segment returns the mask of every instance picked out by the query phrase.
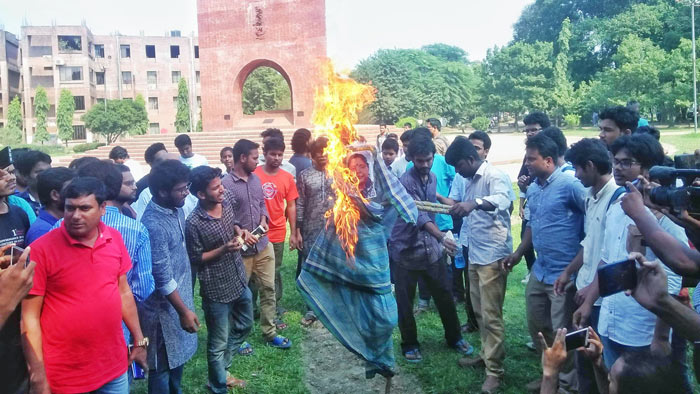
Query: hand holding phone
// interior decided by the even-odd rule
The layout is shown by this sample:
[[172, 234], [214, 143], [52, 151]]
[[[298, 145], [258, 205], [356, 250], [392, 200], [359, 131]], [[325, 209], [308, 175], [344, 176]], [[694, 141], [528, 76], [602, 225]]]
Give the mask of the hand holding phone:
[[581, 329], [567, 334], [565, 338], [565, 343], [567, 352], [570, 351], [575, 350], [582, 347], [586, 347], [588, 344], [588, 340], [589, 332], [588, 327]]
[[630, 259], [605, 265], [598, 268], [598, 274], [599, 296], [604, 297], [609, 296], [627, 290], [634, 290], [637, 284], [637, 269], [635, 260]]

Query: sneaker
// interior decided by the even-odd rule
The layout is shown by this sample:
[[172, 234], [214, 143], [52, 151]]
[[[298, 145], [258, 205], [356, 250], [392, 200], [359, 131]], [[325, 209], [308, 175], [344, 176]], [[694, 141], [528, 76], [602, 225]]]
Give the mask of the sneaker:
[[528, 273], [521, 282], [523, 284], [527, 284], [529, 281], [530, 277], [530, 273], [528, 271]]
[[480, 357], [476, 356], [478, 357], [464, 357], [459, 359], [458, 361], [458, 365], [463, 368], [485, 368], [485, 364], [484, 360]]
[[481, 393], [484, 394], [489, 394], [496, 393], [500, 387], [501, 384], [500, 379], [494, 376], [488, 375], [485, 380], [481, 388]]

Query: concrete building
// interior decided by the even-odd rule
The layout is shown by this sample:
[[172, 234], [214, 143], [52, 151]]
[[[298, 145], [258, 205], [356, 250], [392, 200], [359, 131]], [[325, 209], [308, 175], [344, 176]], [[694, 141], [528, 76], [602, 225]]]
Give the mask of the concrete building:
[[[49, 133], [56, 133], [55, 115], [61, 90], [66, 88], [73, 94], [76, 106], [74, 118], [74, 140], [92, 141], [93, 137], [80, 118], [93, 106], [103, 104], [105, 99], [132, 99], [141, 94], [145, 100], [149, 119], [149, 133], [155, 134], [175, 131], [174, 123], [177, 110], [175, 101], [179, 79], [183, 78], [187, 81], [190, 95], [190, 113], [192, 128], [196, 127], [200, 115], [199, 56], [197, 37], [182, 37], [177, 30], [164, 37], [148, 36], [127, 36], [117, 33], [110, 35], [93, 35], [89, 28], [84, 26], [24, 26], [19, 39], [22, 95], [25, 117], [25, 131], [30, 142], [35, 128], [33, 102], [37, 86], [42, 86], [46, 89], [51, 106], [48, 117]], [[0, 59], [0, 73], [4, 69]]]
[[9, 104], [16, 95], [20, 94], [20, 69], [19, 46], [19, 40], [11, 33], [0, 30], [0, 127], [7, 125], [7, 111]]

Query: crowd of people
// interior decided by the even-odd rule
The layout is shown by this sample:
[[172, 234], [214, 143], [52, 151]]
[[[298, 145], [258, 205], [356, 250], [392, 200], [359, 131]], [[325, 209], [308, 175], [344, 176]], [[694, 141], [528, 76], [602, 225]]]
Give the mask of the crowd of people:
[[[248, 339], [257, 318], [264, 344], [284, 351], [295, 344], [282, 334], [286, 326], [282, 262], [286, 252], [297, 250], [296, 284], [305, 302], [302, 324], [308, 326], [318, 320], [347, 348], [367, 362], [366, 377], [395, 375], [392, 333], [398, 324], [402, 355], [409, 364], [423, 361], [415, 315], [429, 310], [432, 299], [443, 326], [446, 346], [454, 350], [459, 367], [484, 370], [482, 392], [493, 393], [504, 387], [506, 351], [503, 309], [509, 272], [524, 259], [527, 266], [525, 309], [532, 350], [541, 355], [543, 376], [525, 387], [530, 391], [598, 393], [692, 393], [686, 347], [700, 339], [700, 315], [691, 309], [687, 289], [700, 274], [700, 254], [688, 247], [700, 241], [700, 220], [653, 204], [649, 198], [651, 167], [668, 163], [655, 128], [640, 124], [638, 112], [627, 107], [612, 107], [599, 112], [600, 137], [570, 144], [544, 113], [534, 111], [525, 117], [525, 157], [516, 183], [521, 195], [517, 198], [510, 177], [487, 160], [493, 142], [483, 130], [447, 141], [438, 119], [427, 119], [423, 128], [406, 124], [400, 137], [382, 124], [375, 142], [356, 142], [374, 149], [352, 149], [345, 162], [359, 181], [359, 193], [351, 198], [360, 213], [354, 254], [350, 259], [327, 215], [335, 200], [332, 176], [326, 171], [328, 139], [299, 128], [291, 138], [292, 157], [286, 161], [284, 134], [276, 128], [262, 131], [262, 147], [246, 138], [220, 150], [221, 167], [194, 153], [191, 139], [184, 133], [174, 138], [178, 153], [169, 153], [163, 143], [152, 144], [144, 152], [148, 173], [120, 145], [113, 148], [107, 161], [92, 157], [77, 158], [67, 167], [51, 167], [51, 156], [35, 150], [0, 150], [0, 349], [2, 393], [128, 393], [133, 380], [147, 376], [149, 393], [182, 393], [184, 367], [197, 351], [197, 330], [207, 324], [208, 389], [215, 394], [247, 385], [229, 372], [233, 358], [255, 352]], [[597, 268], [631, 258], [638, 262], [637, 286], [627, 292], [601, 297]], [[587, 342], [577, 349], [566, 349], [565, 334], [575, 329], [587, 329]], [[522, 220], [521, 243], [514, 249], [510, 223], [516, 203]], [[200, 322], [194, 305], [197, 280], [204, 322]], [[462, 335], [479, 331], [479, 351]], [[460, 323], [457, 310], [463, 304], [468, 319]], [[700, 292], [695, 292], [693, 307], [700, 311]]]

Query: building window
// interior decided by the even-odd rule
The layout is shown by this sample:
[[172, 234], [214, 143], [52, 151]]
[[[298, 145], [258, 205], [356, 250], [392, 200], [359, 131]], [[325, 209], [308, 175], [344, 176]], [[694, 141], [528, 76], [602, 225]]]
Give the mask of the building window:
[[148, 100], [148, 108], [151, 110], [158, 110], [158, 98], [156, 97], [149, 97]]
[[60, 81], [82, 81], [83, 79], [82, 70], [82, 66], [59, 66]]
[[201, 96], [198, 96], [196, 97], [198, 109], [199, 107], [201, 110]]
[[70, 36], [58, 35], [58, 44], [59, 52], [68, 52], [81, 51], [82, 49], [81, 36]]
[[85, 109], [85, 103], [84, 96], [74, 96], [75, 110], [80, 111], [86, 110]]
[[104, 85], [105, 83], [105, 73], [104, 71], [102, 72], [95, 72], [96, 82], [97, 85]]
[[177, 45], [171, 45], [170, 48], [170, 54], [171, 58], [179, 58], [180, 54], [180, 47]]
[[194, 56], [195, 58], [199, 58], [199, 47], [200, 46], [196, 45], [194, 47]]
[[200, 83], [200, 71], [196, 71], [196, 83]]
[[146, 56], [148, 58], [156, 58], [156, 52], [155, 45], [147, 45], [145, 46]]
[[104, 45], [102, 44], [96, 44], [94, 45], [95, 57], [98, 58], [104, 58]]
[[157, 71], [147, 71], [147, 80], [148, 88], [151, 89], [156, 89], [157, 87]]
[[86, 133], [85, 126], [83, 125], [73, 125], [74, 132], [73, 135], [73, 140], [85, 140], [86, 138]]
[[159, 134], [160, 130], [159, 123], [150, 123], [149, 126], [149, 133], [152, 134]]
[[132, 84], [132, 73], [129, 71], [123, 71], [122, 74], [122, 83], [127, 85]]
[[177, 84], [181, 78], [181, 72], [179, 71], [172, 71], [172, 83], [173, 83]]
[[120, 57], [123, 58], [130, 58], [131, 56], [130, 49], [130, 45], [120, 45]]

